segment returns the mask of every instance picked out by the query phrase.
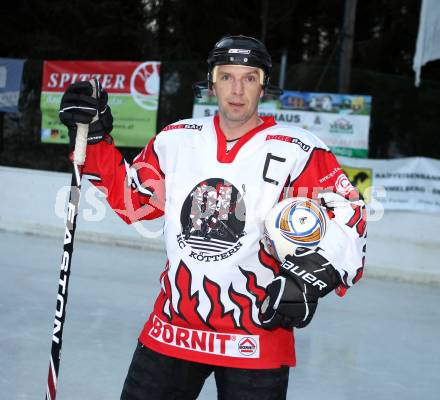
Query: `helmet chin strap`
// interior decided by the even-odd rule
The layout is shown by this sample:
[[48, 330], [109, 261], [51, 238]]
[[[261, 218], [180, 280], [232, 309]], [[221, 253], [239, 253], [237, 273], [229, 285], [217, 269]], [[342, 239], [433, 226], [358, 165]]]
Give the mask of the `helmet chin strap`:
[[[218, 65], [215, 65], [212, 71], [212, 83], [216, 83], [217, 81], [218, 69]], [[261, 85], [264, 86], [264, 81], [265, 75], [264, 71], [260, 68], [257, 68], [257, 69], [259, 73], [259, 80]], [[228, 65], [233, 65], [237, 67], [248, 68], [253, 66], [251, 66], [241, 65], [237, 64], [225, 64]]]

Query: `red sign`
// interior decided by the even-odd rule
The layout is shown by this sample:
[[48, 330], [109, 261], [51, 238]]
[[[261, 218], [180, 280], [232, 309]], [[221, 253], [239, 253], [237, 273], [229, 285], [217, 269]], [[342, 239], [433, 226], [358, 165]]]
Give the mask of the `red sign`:
[[145, 84], [145, 78], [154, 73], [152, 63], [145, 65], [138, 62], [102, 61], [45, 61], [43, 73], [42, 91], [47, 92], [63, 92], [71, 83], [97, 78], [108, 93], [130, 94], [130, 88], [134, 86], [137, 91], [146, 95], [151, 94]]

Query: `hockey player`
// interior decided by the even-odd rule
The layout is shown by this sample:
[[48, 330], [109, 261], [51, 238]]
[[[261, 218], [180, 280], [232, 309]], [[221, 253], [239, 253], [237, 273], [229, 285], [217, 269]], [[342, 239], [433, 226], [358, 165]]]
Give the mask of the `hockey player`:
[[[111, 141], [112, 118], [105, 95], [96, 101], [87, 82], [75, 83], [66, 92], [61, 103], [60, 118], [68, 127], [73, 141], [76, 133], [76, 122], [89, 123], [98, 108], [101, 120], [91, 124], [84, 173], [93, 177], [92, 182], [106, 193], [109, 204], [127, 223], [163, 216], [167, 263], [160, 278], [161, 289], [153, 310], [142, 331], [123, 388], [121, 399], [196, 399], [208, 375], [214, 373], [220, 399], [286, 399], [289, 370], [295, 363], [293, 328], [306, 326], [312, 318], [319, 298], [334, 290], [341, 295], [361, 277], [365, 250], [365, 208], [331, 152], [319, 139], [303, 129], [280, 125], [272, 117], [258, 116], [258, 103], [268, 86], [272, 59], [261, 41], [245, 36], [227, 36], [216, 43], [208, 58], [208, 85], [218, 100], [219, 112], [215, 117], [183, 120], [167, 126], [151, 140], [129, 166]], [[316, 251], [288, 256], [281, 266], [267, 251], [262, 241], [264, 217], [278, 201], [287, 196], [305, 196], [316, 199], [326, 207], [330, 220], [326, 236]]]

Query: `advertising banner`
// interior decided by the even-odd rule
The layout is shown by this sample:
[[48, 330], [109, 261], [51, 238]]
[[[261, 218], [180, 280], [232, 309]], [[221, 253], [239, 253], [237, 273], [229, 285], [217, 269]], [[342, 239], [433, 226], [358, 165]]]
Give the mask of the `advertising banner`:
[[23, 66], [25, 60], [20, 59], [0, 58], [0, 112], [9, 112], [14, 113], [18, 111], [18, 104], [20, 92], [20, 88], [22, 79]]
[[365, 198], [367, 204], [378, 203], [386, 210], [401, 210], [431, 212], [440, 212], [440, 160], [421, 157], [415, 157], [385, 160], [361, 159], [338, 157], [341, 166], [352, 183], [356, 185]]
[[[259, 115], [273, 115], [278, 123], [291, 124], [309, 130], [321, 139], [337, 155], [349, 157], [364, 158], [368, 157], [368, 145], [371, 105], [371, 96], [324, 93], [316, 93], [292, 91], [285, 91], [278, 99], [261, 101], [259, 108]], [[193, 108], [193, 117], [200, 117], [214, 115], [217, 111], [216, 97], [204, 97], [195, 101]]]
[[41, 101], [42, 120], [41, 139], [43, 143], [68, 143], [67, 128], [60, 122], [58, 114], [62, 94], [71, 83], [97, 78], [109, 95], [109, 102], [114, 120], [112, 135], [117, 146], [142, 147], [156, 134], [156, 125], [159, 100], [160, 80], [160, 63], [152, 61], [140, 62], [64, 61], [44, 61]]

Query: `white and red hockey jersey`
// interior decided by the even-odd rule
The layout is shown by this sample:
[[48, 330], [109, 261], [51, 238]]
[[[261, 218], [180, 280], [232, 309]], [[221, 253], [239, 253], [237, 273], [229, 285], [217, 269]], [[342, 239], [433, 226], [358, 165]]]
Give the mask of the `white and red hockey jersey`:
[[260, 328], [258, 310], [267, 286], [278, 272], [278, 263], [268, 254], [262, 243], [264, 218], [274, 205], [283, 197], [302, 196], [324, 199], [328, 206], [330, 220], [326, 235], [320, 244], [319, 252], [330, 261], [341, 276], [344, 291], [361, 277], [364, 263], [366, 215], [365, 208], [333, 155], [323, 143], [309, 132], [295, 127], [278, 125], [272, 117], [262, 117], [263, 123], [240, 138], [229, 151], [217, 117], [184, 120], [168, 126], [151, 140], [130, 167], [111, 143], [104, 141], [88, 147], [84, 173], [94, 176], [93, 183], [107, 192], [108, 203], [127, 223], [164, 216], [164, 233], [168, 260], [161, 278], [162, 288], [153, 310], [140, 335], [140, 342], [159, 353], [182, 359], [222, 366], [261, 369], [295, 365], [294, 337], [291, 330], [280, 328], [271, 331]]

